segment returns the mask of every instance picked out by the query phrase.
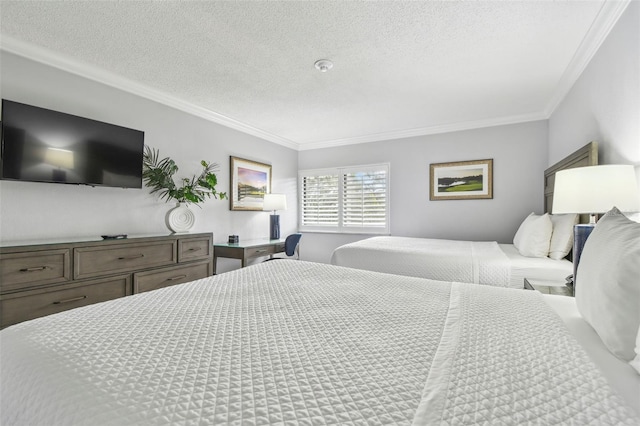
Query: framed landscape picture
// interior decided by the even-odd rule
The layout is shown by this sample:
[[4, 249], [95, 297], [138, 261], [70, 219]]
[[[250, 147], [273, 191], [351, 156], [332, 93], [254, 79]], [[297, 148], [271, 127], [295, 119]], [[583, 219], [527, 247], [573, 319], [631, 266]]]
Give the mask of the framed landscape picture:
[[430, 164], [430, 200], [482, 199], [493, 199], [493, 159], [481, 160]]
[[229, 195], [230, 203], [230, 209], [238, 211], [262, 211], [263, 207], [264, 193], [271, 193], [271, 165], [230, 156], [230, 178], [231, 186]]

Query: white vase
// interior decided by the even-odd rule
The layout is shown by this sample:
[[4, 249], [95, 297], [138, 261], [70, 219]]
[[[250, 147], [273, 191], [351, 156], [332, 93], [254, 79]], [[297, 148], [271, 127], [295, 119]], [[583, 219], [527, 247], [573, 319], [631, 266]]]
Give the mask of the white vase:
[[195, 216], [186, 203], [177, 203], [177, 205], [166, 214], [166, 224], [169, 229], [176, 233], [188, 232], [195, 224]]

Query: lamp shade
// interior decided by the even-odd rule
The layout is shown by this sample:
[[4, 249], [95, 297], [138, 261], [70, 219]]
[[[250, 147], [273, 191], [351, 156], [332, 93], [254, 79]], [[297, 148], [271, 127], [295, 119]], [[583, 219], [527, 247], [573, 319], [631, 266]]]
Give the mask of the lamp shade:
[[286, 202], [286, 198], [285, 194], [276, 194], [270, 193], [272, 194], [265, 194], [264, 197], [263, 210], [269, 211], [274, 210], [286, 210], [287, 208]]
[[555, 180], [552, 210], [554, 214], [572, 213], [583, 214], [594, 214], [607, 212], [614, 206], [624, 212], [633, 212], [638, 211], [640, 207], [638, 202], [639, 196], [637, 183], [633, 165], [600, 165], [575, 168], [560, 171], [555, 174]]

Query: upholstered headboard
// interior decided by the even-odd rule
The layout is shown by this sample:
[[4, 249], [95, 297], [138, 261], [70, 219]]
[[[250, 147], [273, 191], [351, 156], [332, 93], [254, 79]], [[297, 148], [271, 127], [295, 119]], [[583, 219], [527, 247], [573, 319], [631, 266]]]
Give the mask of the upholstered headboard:
[[[545, 170], [544, 175], [544, 206], [545, 212], [550, 213], [552, 212], [553, 195], [555, 179], [555, 173], [562, 170], [579, 167], [598, 165], [598, 149], [597, 142], [593, 141], [583, 147], [572, 153], [560, 161]], [[580, 219], [580, 223], [588, 223], [589, 219], [589, 215], [582, 215]]]

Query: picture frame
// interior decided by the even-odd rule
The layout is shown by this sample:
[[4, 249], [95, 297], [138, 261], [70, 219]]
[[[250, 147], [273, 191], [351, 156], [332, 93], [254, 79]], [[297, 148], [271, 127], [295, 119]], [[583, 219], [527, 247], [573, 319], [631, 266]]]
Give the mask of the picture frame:
[[441, 200], [493, 199], [493, 159], [440, 163], [436, 163], [430, 164], [430, 200], [434, 201]]
[[230, 183], [231, 187], [229, 192], [230, 210], [235, 211], [263, 211], [263, 205], [264, 193], [271, 193], [271, 186], [272, 166], [267, 164], [236, 157], [230, 155]]

